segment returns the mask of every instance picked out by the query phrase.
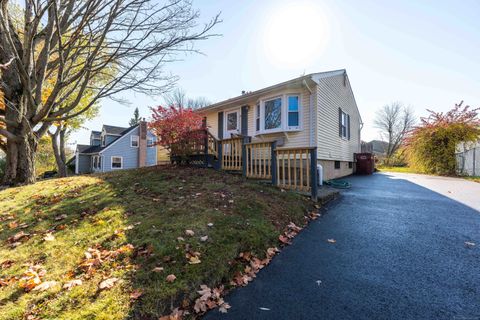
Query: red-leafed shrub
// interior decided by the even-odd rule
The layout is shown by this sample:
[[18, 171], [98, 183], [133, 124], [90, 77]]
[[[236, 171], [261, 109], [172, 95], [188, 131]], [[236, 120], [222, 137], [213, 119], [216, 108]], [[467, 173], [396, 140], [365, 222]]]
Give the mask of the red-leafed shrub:
[[185, 160], [192, 154], [202, 146], [205, 135], [204, 130], [202, 130], [203, 122], [202, 117], [189, 108], [165, 107], [159, 106], [151, 109], [152, 113], [152, 119], [148, 127], [154, 131], [158, 139], [158, 143], [163, 146], [169, 151], [171, 155], [181, 160]]
[[478, 112], [480, 108], [472, 109], [468, 106], [462, 107], [463, 102], [459, 103], [453, 109], [445, 113], [441, 113], [428, 110], [429, 116], [421, 119], [421, 124], [415, 127], [409, 134], [406, 140], [405, 147], [407, 154], [409, 165], [422, 172], [434, 174], [447, 175], [456, 175], [456, 166], [455, 151], [458, 144], [464, 142], [475, 141], [479, 139], [480, 133], [480, 120], [478, 117]]

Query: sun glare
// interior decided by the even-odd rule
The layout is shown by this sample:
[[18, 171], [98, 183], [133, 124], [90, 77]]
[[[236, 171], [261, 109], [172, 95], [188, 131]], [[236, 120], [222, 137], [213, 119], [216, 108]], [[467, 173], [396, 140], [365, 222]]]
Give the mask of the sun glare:
[[314, 59], [319, 58], [328, 40], [328, 24], [321, 7], [316, 3], [309, 1], [297, 1], [274, 9], [267, 18], [265, 28], [263, 39], [264, 48], [268, 58], [273, 64], [286, 67], [303, 66]]

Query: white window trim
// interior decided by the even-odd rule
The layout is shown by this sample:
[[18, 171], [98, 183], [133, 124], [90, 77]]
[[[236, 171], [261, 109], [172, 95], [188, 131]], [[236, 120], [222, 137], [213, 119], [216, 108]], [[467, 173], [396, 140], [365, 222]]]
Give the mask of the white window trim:
[[[111, 156], [111, 169], [114, 170], [118, 170], [123, 169], [123, 157], [121, 156]], [[120, 160], [120, 166], [121, 164], [120, 168], [114, 167], [113, 166], [113, 158], [120, 158], [121, 162]]]
[[[341, 119], [342, 123], [341, 122], [342, 130], [342, 137], [340, 137], [344, 140], [348, 140], [348, 122], [347, 117], [348, 119], [348, 115], [342, 108], [342, 115]], [[343, 127], [345, 127], [345, 136], [343, 133]], [[345, 124], [342, 122], [345, 121]]]
[[[150, 148], [155, 147], [155, 139], [152, 137], [147, 137], [147, 147]], [[149, 144], [149, 141], [151, 141], [151, 144]]]
[[[241, 131], [241, 114], [240, 109], [236, 108], [238, 109], [233, 109], [224, 112], [224, 137], [226, 138], [230, 138], [232, 134], [239, 134]], [[237, 129], [233, 130], [229, 130], [227, 129], [228, 125], [228, 115], [233, 113], [237, 113]]]
[[[280, 95], [270, 96], [259, 100], [258, 104], [260, 108], [260, 130], [255, 132], [257, 134], [266, 134], [282, 132], [300, 131], [303, 130], [303, 106], [302, 102], [303, 98], [301, 93], [295, 92], [290, 92]], [[279, 128], [271, 129], [265, 129], [265, 102], [273, 100], [278, 98], [282, 98], [281, 119], [281, 125]], [[298, 108], [299, 118], [299, 126], [288, 126], [288, 96], [299, 96], [299, 104]], [[255, 118], [256, 120], [256, 113]]]
[[[139, 147], [140, 137], [137, 135], [131, 135], [130, 143], [130, 147], [134, 148], [138, 148]], [[136, 139], [137, 144], [135, 147], [133, 144], [133, 143]]]

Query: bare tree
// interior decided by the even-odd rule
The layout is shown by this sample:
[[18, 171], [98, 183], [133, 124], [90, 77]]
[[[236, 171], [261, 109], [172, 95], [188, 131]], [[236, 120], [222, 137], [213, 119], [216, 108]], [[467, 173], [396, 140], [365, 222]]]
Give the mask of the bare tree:
[[[204, 25], [198, 26], [199, 13], [193, 9], [190, 0], [167, 0], [163, 1], [141, 0], [24, 0], [24, 18], [20, 28], [16, 27], [8, 0], [0, 0], [0, 88], [3, 92], [6, 105], [5, 109], [0, 111], [0, 136], [7, 140], [0, 147], [6, 153], [7, 165], [3, 181], [8, 184], [31, 183], [35, 180], [34, 159], [38, 141], [47, 131], [54, 121], [61, 121], [76, 117], [86, 111], [100, 99], [108, 97], [113, 98], [120, 92], [128, 90], [155, 95], [163, 94], [172, 87], [175, 77], [165, 73], [165, 64], [174, 60], [180, 52], [196, 52], [193, 46], [194, 42], [211, 38], [211, 30], [219, 21], [218, 15]], [[76, 109], [86, 90], [93, 92], [84, 108]], [[103, 81], [91, 81], [99, 78]]]
[[164, 95], [164, 99], [167, 105], [181, 108], [182, 107], [190, 108], [192, 109], [196, 109], [210, 105], [211, 103], [207, 98], [203, 97], [189, 98], [185, 90], [181, 88], [177, 88], [170, 93]]
[[400, 102], [394, 102], [384, 106], [379, 110], [377, 111], [374, 123], [375, 127], [380, 130], [382, 140], [386, 141], [388, 145], [385, 151], [387, 159], [387, 161], [392, 157], [401, 145], [404, 140], [406, 135], [412, 128], [415, 123], [415, 116], [412, 108], [406, 106]]

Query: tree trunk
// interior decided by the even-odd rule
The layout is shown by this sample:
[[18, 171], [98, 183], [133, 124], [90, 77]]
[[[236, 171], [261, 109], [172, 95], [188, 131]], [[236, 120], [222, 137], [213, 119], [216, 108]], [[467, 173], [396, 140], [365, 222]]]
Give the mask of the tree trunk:
[[[34, 183], [36, 179], [35, 170], [35, 155], [37, 144], [34, 137], [25, 134], [18, 136], [20, 141], [13, 141], [9, 140], [7, 144], [6, 165], [5, 174], [3, 178], [3, 184], [11, 185], [28, 184]], [[24, 132], [27, 130], [22, 130], [20, 131]]]
[[65, 154], [65, 130], [62, 126], [58, 126], [56, 130], [53, 134], [50, 134], [52, 143], [52, 147], [54, 154], [57, 166], [58, 174], [61, 177], [67, 177], [67, 172]]

